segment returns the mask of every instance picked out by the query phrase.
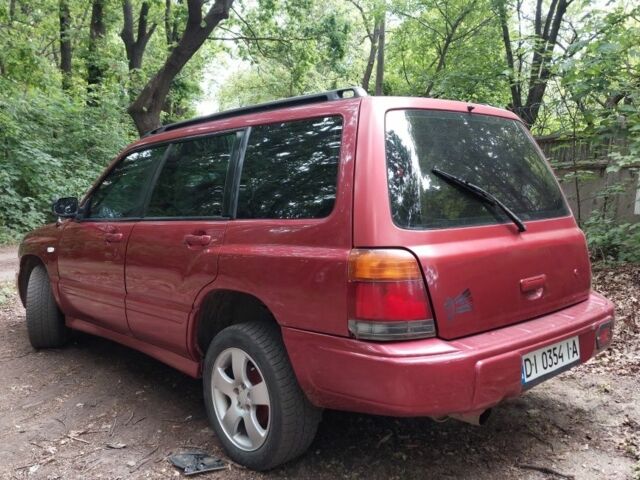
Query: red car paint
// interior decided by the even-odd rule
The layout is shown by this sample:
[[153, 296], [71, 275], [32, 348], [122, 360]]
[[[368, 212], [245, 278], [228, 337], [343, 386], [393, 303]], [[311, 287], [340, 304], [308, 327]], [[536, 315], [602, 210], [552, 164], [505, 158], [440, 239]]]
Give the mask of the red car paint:
[[[203, 123], [149, 136], [128, 147], [109, 167], [105, 174], [126, 154], [143, 146], [255, 125], [326, 115], [342, 115], [343, 131], [335, 207], [327, 218], [308, 220], [201, 220], [61, 221], [28, 234], [20, 247], [21, 271], [18, 283], [23, 300], [27, 267], [37, 259], [46, 265], [55, 296], [70, 328], [106, 337], [146, 353], [194, 377], [200, 375], [203, 357], [196, 338], [200, 308], [209, 294], [222, 290], [242, 292], [260, 299], [282, 328], [283, 336], [297, 379], [310, 400], [317, 406], [389, 415], [442, 415], [480, 411], [522, 391], [521, 354], [579, 334], [582, 363], [595, 354], [595, 331], [613, 317], [613, 305], [590, 290], [590, 268], [584, 237], [571, 216], [527, 222], [527, 231], [517, 235], [515, 225], [505, 224], [436, 230], [406, 230], [393, 225], [389, 204], [385, 163], [384, 114], [393, 109], [426, 109], [468, 112], [467, 103], [427, 99], [363, 97], [274, 110]], [[348, 261], [352, 248], [393, 247], [407, 249], [419, 260], [437, 324], [437, 338], [397, 342], [376, 343], [351, 339], [347, 326], [349, 306]], [[467, 290], [473, 295], [473, 311], [448, 323], [445, 301]], [[518, 119], [508, 111], [474, 104], [473, 114]]]

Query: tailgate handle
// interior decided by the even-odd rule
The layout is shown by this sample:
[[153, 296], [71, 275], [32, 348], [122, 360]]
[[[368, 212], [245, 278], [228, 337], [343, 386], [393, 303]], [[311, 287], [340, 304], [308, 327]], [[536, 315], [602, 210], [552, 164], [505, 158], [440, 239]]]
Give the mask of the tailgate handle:
[[520, 286], [522, 293], [527, 293], [541, 289], [545, 286], [546, 280], [546, 275], [544, 274], [526, 278], [520, 280]]

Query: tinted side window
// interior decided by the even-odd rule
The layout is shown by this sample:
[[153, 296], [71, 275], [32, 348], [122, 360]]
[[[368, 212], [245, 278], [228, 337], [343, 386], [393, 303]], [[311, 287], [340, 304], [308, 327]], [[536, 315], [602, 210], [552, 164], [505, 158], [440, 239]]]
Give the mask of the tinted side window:
[[141, 216], [146, 183], [156, 164], [164, 154], [166, 147], [160, 147], [131, 153], [117, 164], [93, 193], [89, 202], [88, 217], [99, 219], [124, 218]]
[[235, 132], [212, 137], [208, 137], [187, 141], [173, 145], [158, 179], [145, 215], [147, 217], [202, 217], [221, 216], [223, 212], [223, 197], [226, 175], [236, 136]]
[[272, 124], [252, 128], [243, 164], [237, 214], [237, 218], [320, 218], [329, 215], [333, 207], [335, 200], [342, 128], [342, 118], [338, 116], [328, 117]]

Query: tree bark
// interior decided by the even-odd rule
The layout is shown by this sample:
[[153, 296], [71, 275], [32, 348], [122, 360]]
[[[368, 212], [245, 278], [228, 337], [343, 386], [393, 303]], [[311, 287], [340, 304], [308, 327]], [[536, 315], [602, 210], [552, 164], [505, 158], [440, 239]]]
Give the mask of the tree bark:
[[172, 11], [172, 0], [166, 0], [165, 5], [165, 13], [164, 17], [166, 41], [168, 50], [171, 50], [175, 44], [179, 41], [178, 30], [178, 24], [177, 19], [173, 18]]
[[372, 75], [375, 62], [379, 38], [380, 30], [380, 25], [376, 23], [373, 33], [369, 37], [370, 43], [370, 47], [368, 59], [364, 74], [363, 73], [362, 87], [365, 91], [369, 91], [370, 80]]
[[133, 18], [132, 5], [130, 0], [123, 0], [123, 10], [124, 24], [120, 35], [124, 43], [128, 61], [128, 67], [130, 71], [142, 68], [143, 56], [148, 42], [155, 30], [157, 25], [154, 23], [147, 29], [149, 8], [149, 4], [146, 0], [142, 3], [138, 20], [137, 37], [134, 33], [134, 22]]
[[9, 5], [9, 23], [11, 24], [15, 18], [16, 2], [16, 0], [10, 0]]
[[375, 95], [383, 95], [384, 70], [385, 32], [385, 20], [386, 12], [383, 12], [379, 25], [379, 34], [378, 43], [376, 76], [375, 91]]
[[504, 3], [500, 2], [498, 6], [498, 15], [500, 22], [508, 69], [510, 70], [508, 75], [512, 100], [510, 108], [514, 111], [521, 108], [522, 104], [521, 87], [515, 77], [515, 64], [508, 25], [507, 13]]
[[522, 97], [522, 79], [514, 79], [514, 61], [510, 43], [507, 18], [506, 7], [503, 1], [498, 2], [499, 15], [502, 31], [507, 63], [511, 72], [510, 78], [512, 102], [511, 109], [530, 127], [536, 122], [548, 82], [552, 74], [551, 65], [553, 58], [553, 52], [556, 45], [560, 28], [566, 11], [572, 0], [552, 0], [546, 15], [543, 20], [542, 12], [543, 4], [542, 0], [537, 0], [534, 23], [534, 44], [527, 88], [527, 97], [523, 104]]
[[202, 45], [214, 28], [222, 21], [228, 18], [233, 0], [216, 0], [204, 17], [202, 12], [203, 0], [187, 0], [188, 10], [188, 17], [186, 27], [180, 39], [168, 56], [164, 64], [145, 86], [136, 99], [128, 108], [128, 112], [132, 118], [140, 135], [158, 127], [160, 123], [160, 115], [172, 82], [186, 64]]
[[59, 32], [60, 36], [60, 68], [62, 75], [62, 86], [63, 90], [68, 91], [71, 87], [72, 63], [72, 48], [70, 34], [70, 25], [71, 21], [69, 5], [67, 0], [59, 0], [59, 24], [60, 28]]
[[106, 34], [106, 27], [104, 21], [104, 10], [105, 0], [93, 0], [92, 7], [92, 11], [90, 23], [90, 32], [88, 48], [87, 69], [87, 82], [91, 91], [93, 87], [101, 83], [105, 73], [99, 57], [99, 44]]

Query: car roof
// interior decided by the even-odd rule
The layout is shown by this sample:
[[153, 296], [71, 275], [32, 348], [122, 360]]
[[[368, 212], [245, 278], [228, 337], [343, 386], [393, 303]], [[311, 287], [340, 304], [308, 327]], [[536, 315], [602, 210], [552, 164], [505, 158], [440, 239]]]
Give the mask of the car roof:
[[311, 114], [317, 111], [316, 105], [330, 105], [334, 103], [349, 104], [365, 102], [372, 103], [376, 110], [413, 109], [427, 109], [470, 113], [497, 116], [514, 120], [521, 120], [518, 116], [512, 112], [505, 109], [480, 104], [451, 100], [416, 97], [386, 96], [369, 96], [359, 87], [349, 87], [322, 93], [289, 98], [220, 112], [209, 115], [162, 126], [150, 132], [137, 141], [128, 146], [124, 153], [152, 144], [169, 142], [182, 138], [203, 134], [217, 125], [221, 126], [221, 132], [228, 122], [224, 120], [250, 118], [257, 115], [263, 117], [262, 113], [269, 112], [285, 113], [294, 110], [299, 111], [307, 108]]

